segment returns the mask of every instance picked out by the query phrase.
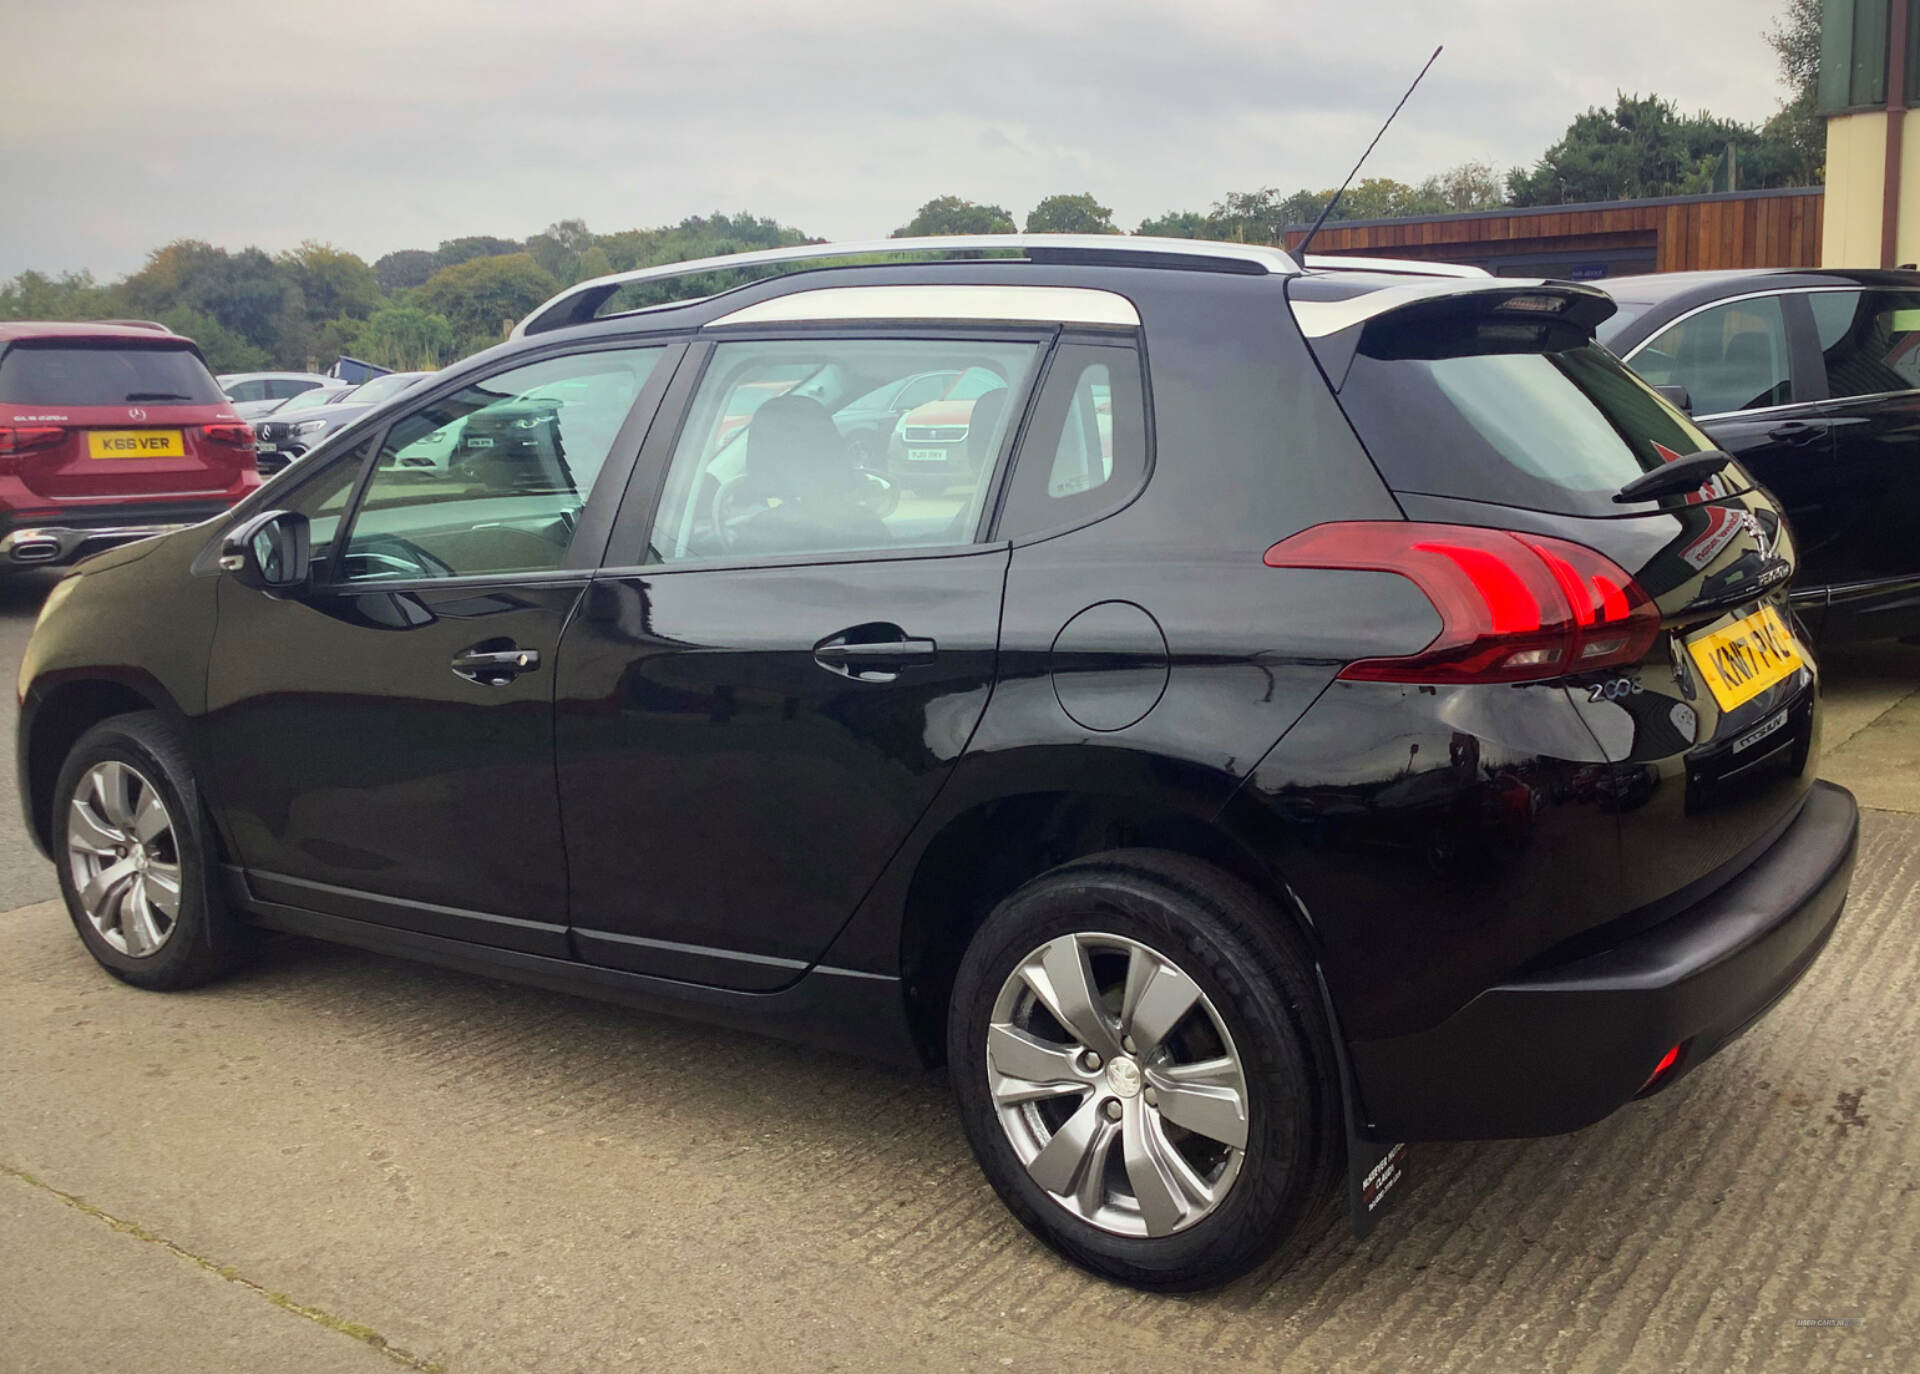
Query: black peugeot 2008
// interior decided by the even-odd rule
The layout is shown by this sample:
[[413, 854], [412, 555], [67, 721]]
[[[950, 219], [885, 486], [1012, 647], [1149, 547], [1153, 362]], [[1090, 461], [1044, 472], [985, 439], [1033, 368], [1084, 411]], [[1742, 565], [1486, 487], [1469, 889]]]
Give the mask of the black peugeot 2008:
[[[1785, 599], [1797, 562], [1792, 531], [1743, 469], [1592, 340], [1612, 303], [1588, 287], [1368, 268], [1304, 271], [1279, 250], [1208, 243], [1009, 236], [886, 246], [929, 259], [853, 265], [831, 244], [624, 275], [570, 287], [496, 347], [355, 422], [228, 517], [91, 561], [54, 589], [21, 667], [19, 761], [25, 811], [89, 952], [129, 984], [178, 989], [229, 968], [253, 926], [310, 935], [909, 1062], [946, 1062], [974, 1153], [1015, 1216], [1076, 1263], [1141, 1287], [1221, 1283], [1275, 1250], [1344, 1174], [1359, 1227], [1402, 1175], [1405, 1141], [1561, 1133], [1695, 1070], [1796, 983], [1837, 925], [1853, 866], [1857, 813], [1847, 792], [1818, 781], [1818, 673]], [[906, 491], [859, 459], [836, 418], [910, 377], [965, 372], [983, 379], [969, 417], [970, 477]], [[732, 265], [796, 267], [832, 254], [843, 261], [632, 312], [605, 313], [616, 292]], [[504, 430], [538, 406], [543, 441], [498, 449], [518, 474], [398, 461], [409, 446]], [[989, 246], [1021, 257], [936, 259]]]

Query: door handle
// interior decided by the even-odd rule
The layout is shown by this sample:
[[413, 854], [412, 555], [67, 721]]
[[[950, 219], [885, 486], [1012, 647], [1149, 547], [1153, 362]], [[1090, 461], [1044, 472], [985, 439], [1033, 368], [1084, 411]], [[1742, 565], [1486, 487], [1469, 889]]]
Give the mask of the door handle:
[[1767, 431], [1767, 437], [1777, 442], [1801, 444], [1817, 438], [1823, 431], [1815, 426], [1799, 421], [1789, 421]]
[[490, 648], [475, 646], [454, 655], [450, 665], [455, 674], [471, 681], [493, 686], [504, 686], [520, 673], [537, 669], [540, 663], [539, 650], [518, 647]]
[[817, 643], [813, 651], [816, 662], [829, 670], [865, 681], [893, 681], [901, 668], [932, 663], [938, 648], [932, 639], [909, 636], [897, 626], [864, 626], [837, 633]]

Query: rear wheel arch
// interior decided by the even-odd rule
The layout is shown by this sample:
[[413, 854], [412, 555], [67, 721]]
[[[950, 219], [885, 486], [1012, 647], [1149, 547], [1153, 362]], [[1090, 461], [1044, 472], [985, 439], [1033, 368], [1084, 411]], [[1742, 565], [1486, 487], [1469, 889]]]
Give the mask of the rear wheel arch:
[[915, 1039], [930, 1063], [943, 1058], [947, 1010], [960, 960], [974, 934], [1003, 899], [1042, 874], [1072, 862], [1116, 850], [1147, 850], [1201, 861], [1250, 886], [1280, 912], [1309, 951], [1317, 948], [1311, 923], [1286, 885], [1227, 830], [1200, 816], [1139, 798], [1059, 791], [1014, 794], [982, 802], [950, 819], [921, 853], [908, 889], [901, 920], [900, 958], [907, 1015]]

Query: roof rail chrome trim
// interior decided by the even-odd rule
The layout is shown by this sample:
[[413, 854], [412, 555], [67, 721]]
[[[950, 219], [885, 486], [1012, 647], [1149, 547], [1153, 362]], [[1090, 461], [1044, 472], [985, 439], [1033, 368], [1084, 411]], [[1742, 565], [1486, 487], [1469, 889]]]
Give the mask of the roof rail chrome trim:
[[1315, 339], [1336, 334], [1352, 326], [1424, 300], [1454, 295], [1519, 295], [1542, 294], [1597, 297], [1612, 306], [1613, 302], [1605, 293], [1585, 284], [1550, 279], [1492, 278], [1476, 281], [1444, 279], [1397, 285], [1336, 301], [1291, 300], [1290, 306], [1304, 336]]
[[601, 277], [571, 286], [538, 307], [512, 329], [510, 339], [591, 321], [600, 307], [621, 288], [636, 283], [661, 281], [718, 271], [855, 256], [1020, 250], [1037, 255], [1102, 253], [1119, 260], [1137, 256], [1143, 265], [1179, 265], [1179, 260], [1257, 273], [1293, 275], [1301, 270], [1290, 255], [1276, 247], [1200, 240], [1117, 235], [994, 234], [870, 240], [853, 242], [808, 244], [659, 265]]
[[1359, 255], [1325, 254], [1308, 254], [1300, 261], [1306, 271], [1366, 271], [1386, 274], [1457, 278], [1486, 278], [1494, 275], [1483, 268], [1460, 264]]
[[907, 320], [1008, 321], [1138, 327], [1141, 319], [1134, 305], [1122, 295], [1103, 290], [1077, 287], [913, 284], [836, 287], [799, 291], [763, 300], [708, 322], [707, 328], [737, 324], [900, 319]]

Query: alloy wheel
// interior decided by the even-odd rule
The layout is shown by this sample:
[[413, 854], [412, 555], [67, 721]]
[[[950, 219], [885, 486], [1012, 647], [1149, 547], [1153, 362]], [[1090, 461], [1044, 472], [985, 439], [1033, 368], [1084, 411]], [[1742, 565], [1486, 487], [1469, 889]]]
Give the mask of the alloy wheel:
[[1222, 1017], [1201, 988], [1167, 956], [1133, 939], [1104, 933], [1071, 933], [1052, 938], [1023, 958], [1003, 984], [991, 1016], [986, 1054], [988, 1084], [1001, 1128], [1030, 1177], [1072, 1215], [1115, 1235], [1158, 1237], [1199, 1223], [1220, 1205], [1240, 1172], [1247, 1146], [1249, 1101], [1243, 1065]]
[[180, 850], [173, 820], [156, 785], [129, 764], [108, 759], [84, 772], [70, 801], [67, 828], [68, 859], [75, 893], [88, 921], [107, 944], [121, 954], [137, 958], [150, 957], [166, 944], [177, 924], [181, 898]]

